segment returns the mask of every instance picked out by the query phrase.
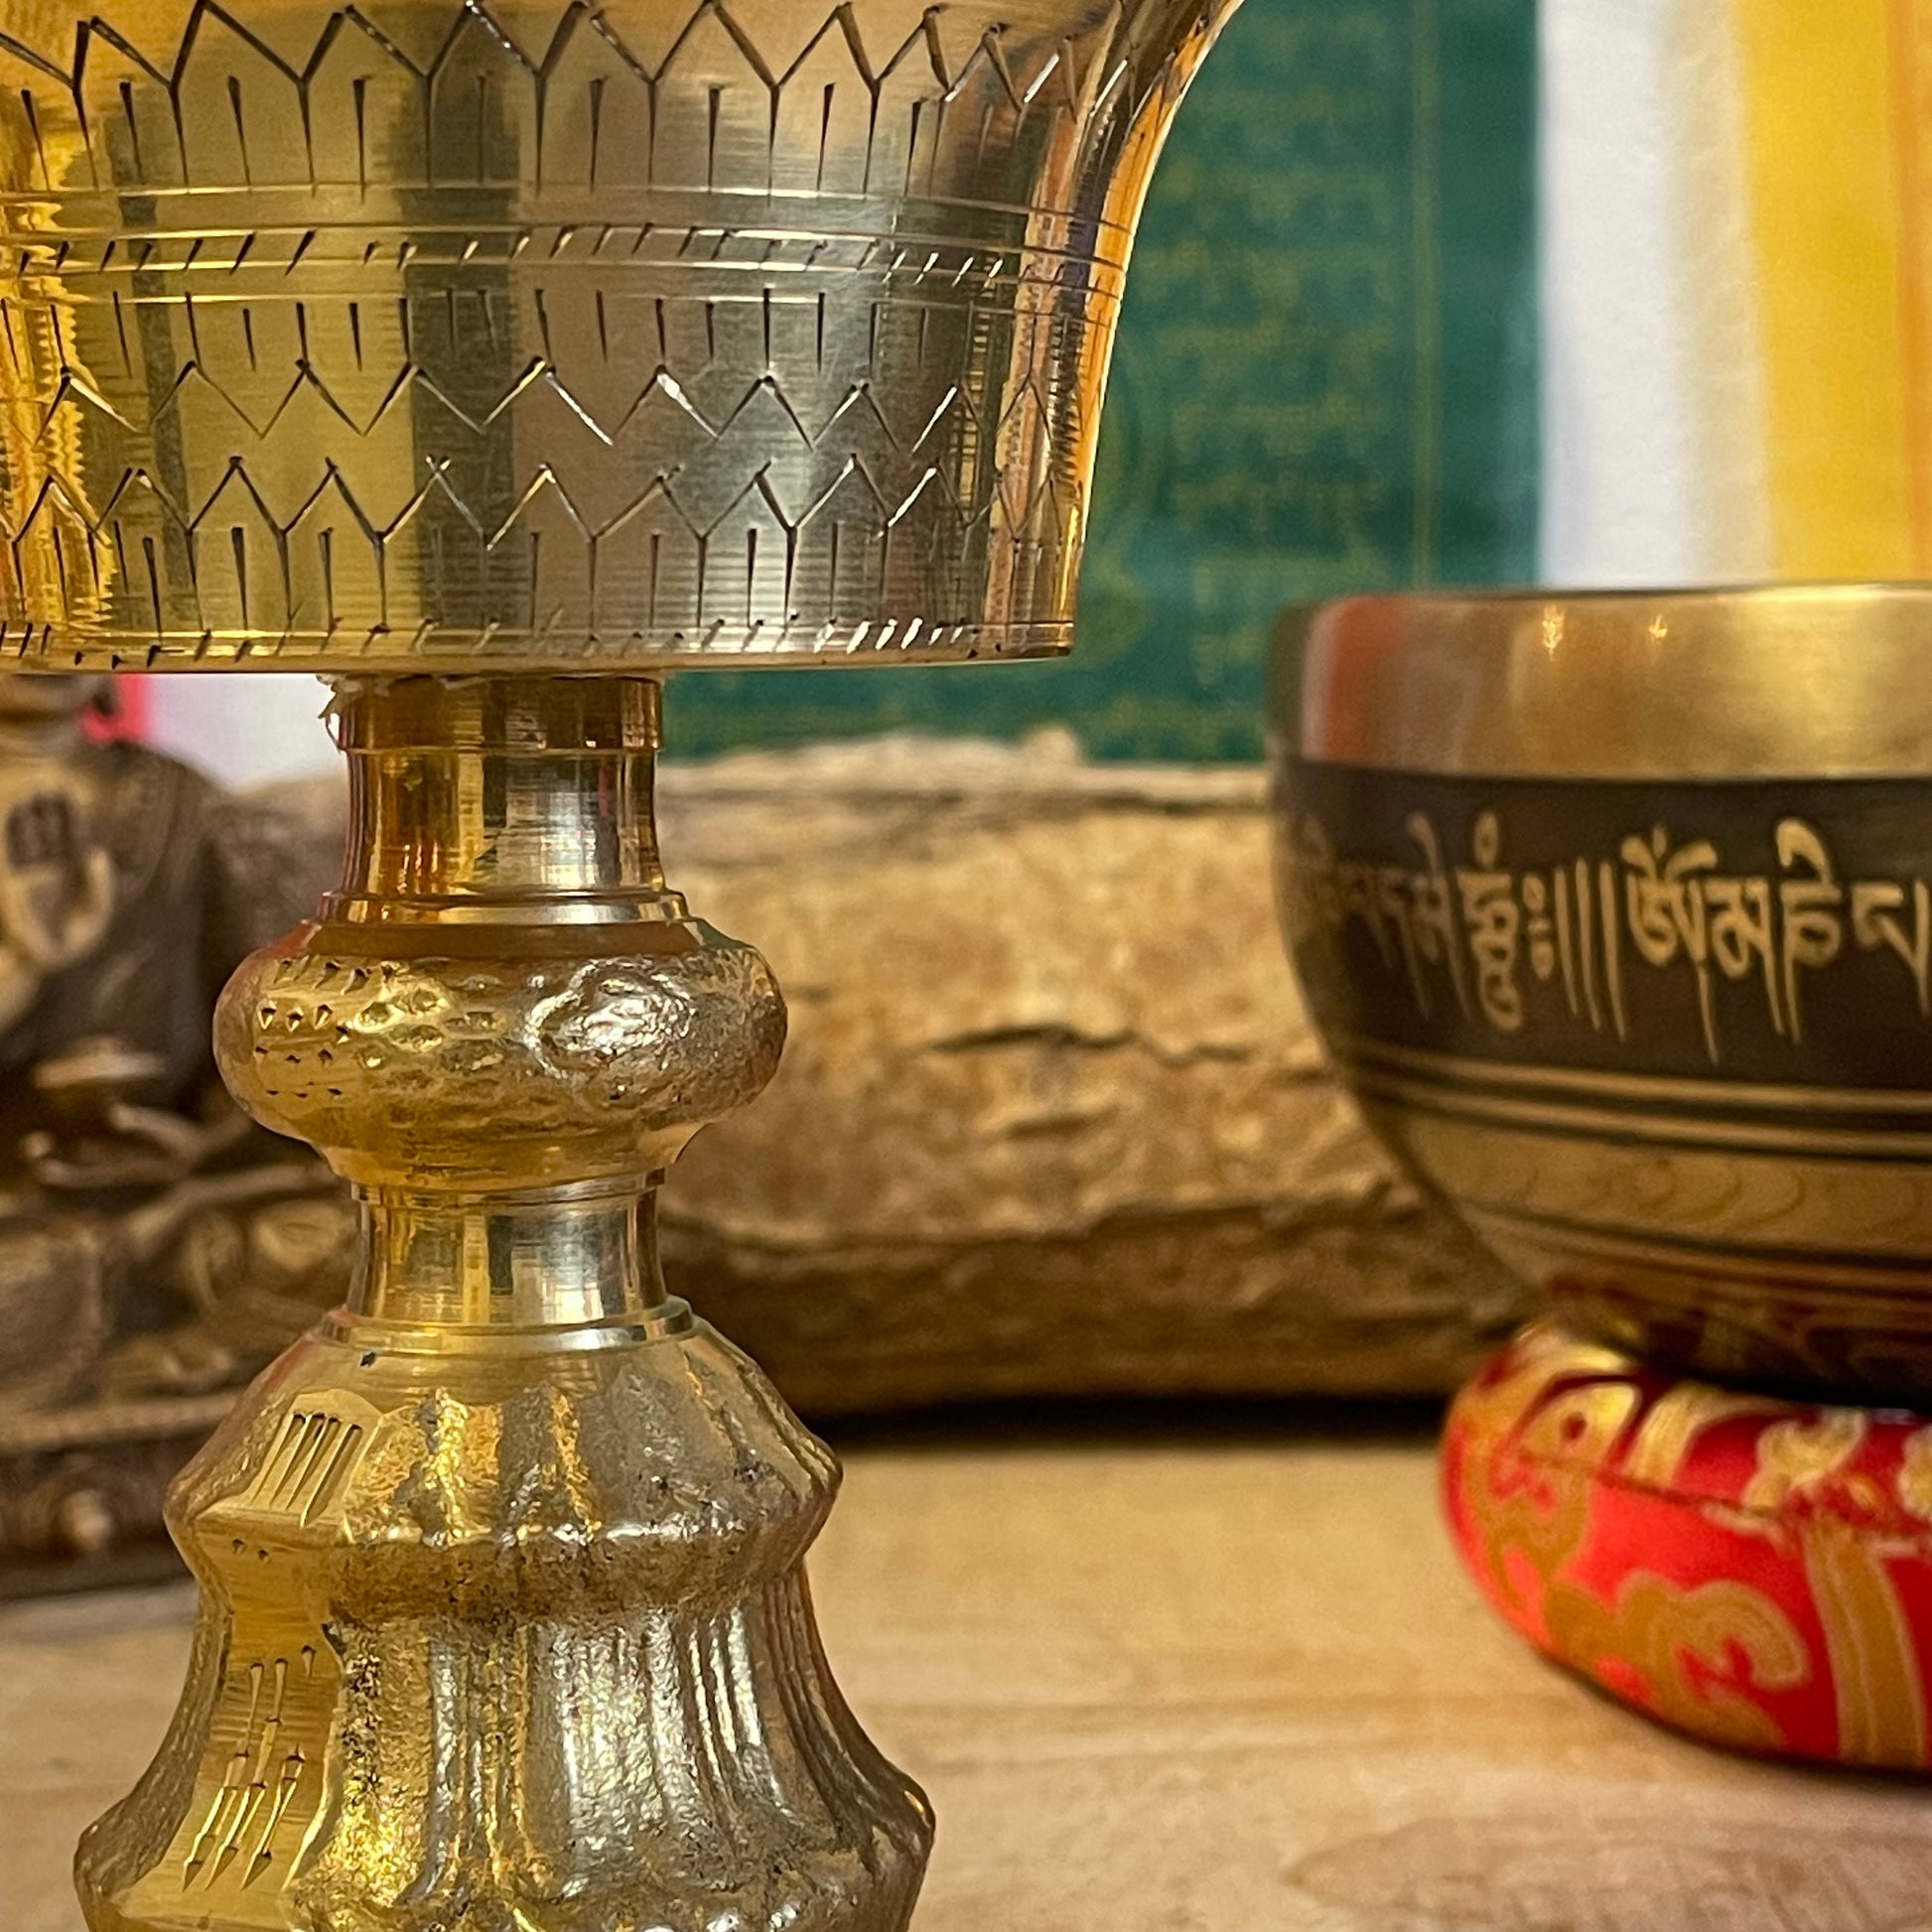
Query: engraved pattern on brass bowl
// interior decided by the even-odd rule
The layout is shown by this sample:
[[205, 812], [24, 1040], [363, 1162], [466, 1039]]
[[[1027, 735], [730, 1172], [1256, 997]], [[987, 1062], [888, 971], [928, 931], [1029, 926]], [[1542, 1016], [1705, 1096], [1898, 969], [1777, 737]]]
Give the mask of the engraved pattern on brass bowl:
[[1844, 586], [1657, 595], [1366, 598], [1289, 616], [1276, 644], [1276, 857], [1284, 928], [1318, 1027], [1370, 1119], [1398, 1154], [1584, 1333], [1705, 1375], [1922, 1399], [1932, 1391], [1932, 717], [1920, 660], [1932, 631], [1932, 593]]
[[746, 658], [1029, 655], [1065, 649], [1102, 395], [1133, 224], [1169, 118], [1228, 7], [1224, 0], [965, 0], [927, 9], [899, 0], [412, 1], [355, 8], [315, 0], [124, 0], [86, 19], [59, 0], [0, 0], [0, 235], [9, 293], [0, 346], [0, 642], [28, 661], [172, 667], [246, 660], [312, 669], [652, 667], [711, 652]]

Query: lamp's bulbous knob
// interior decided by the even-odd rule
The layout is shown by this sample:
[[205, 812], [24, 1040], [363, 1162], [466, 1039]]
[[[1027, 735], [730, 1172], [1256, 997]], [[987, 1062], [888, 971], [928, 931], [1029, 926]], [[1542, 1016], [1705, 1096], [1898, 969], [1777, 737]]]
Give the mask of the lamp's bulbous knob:
[[225, 990], [215, 1016], [216, 1054], [232, 1092], [260, 1124], [320, 1148], [339, 1172], [363, 1184], [540, 1185], [661, 1172], [697, 1130], [751, 1101], [776, 1070], [785, 1033], [785, 1005], [760, 953], [692, 921], [652, 933], [625, 932], [597, 957], [560, 953], [554, 933], [491, 932], [488, 951], [452, 952], [449, 932], [384, 930], [379, 951], [363, 931], [312, 927], [244, 962]]

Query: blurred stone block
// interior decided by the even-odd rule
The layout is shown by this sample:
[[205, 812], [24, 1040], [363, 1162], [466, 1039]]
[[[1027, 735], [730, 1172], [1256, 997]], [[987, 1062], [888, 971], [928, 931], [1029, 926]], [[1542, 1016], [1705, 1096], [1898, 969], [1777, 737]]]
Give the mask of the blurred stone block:
[[1083, 764], [1069, 741], [1046, 734], [1018, 747], [901, 737], [666, 766], [661, 799], [667, 871], [699, 914], [731, 933], [756, 936], [788, 995], [792, 1033], [781, 1071], [759, 1103], [699, 1137], [663, 1192], [664, 1262], [671, 1285], [767, 1365], [795, 1404], [820, 1414], [987, 1397], [1125, 1394], [1431, 1393], [1446, 1389], [1525, 1311], [1521, 1294], [1392, 1166], [1327, 1072], [1277, 936], [1260, 769]]

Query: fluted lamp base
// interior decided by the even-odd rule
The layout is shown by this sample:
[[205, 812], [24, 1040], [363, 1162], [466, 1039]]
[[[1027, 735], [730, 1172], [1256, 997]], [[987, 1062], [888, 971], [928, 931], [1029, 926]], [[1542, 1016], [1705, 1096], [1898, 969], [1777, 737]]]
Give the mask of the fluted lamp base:
[[319, 920], [236, 976], [216, 1030], [226, 1072], [252, 1112], [322, 1145], [363, 1197], [368, 1251], [353, 1302], [270, 1368], [174, 1490], [169, 1519], [204, 1593], [189, 1681], [171, 1731], [144, 1779], [82, 1841], [76, 1878], [92, 1932], [892, 1932], [909, 1919], [932, 1834], [924, 1798], [870, 1745], [833, 1686], [812, 1619], [802, 1561], [836, 1493], [837, 1465], [757, 1368], [661, 1290], [650, 1228], [655, 1177], [696, 1126], [757, 1089], [775, 1064], [783, 1011], [759, 957], [695, 921], [661, 883], [649, 821], [657, 689], [644, 679], [407, 680], [348, 689], [341, 709], [356, 803], [347, 880]]

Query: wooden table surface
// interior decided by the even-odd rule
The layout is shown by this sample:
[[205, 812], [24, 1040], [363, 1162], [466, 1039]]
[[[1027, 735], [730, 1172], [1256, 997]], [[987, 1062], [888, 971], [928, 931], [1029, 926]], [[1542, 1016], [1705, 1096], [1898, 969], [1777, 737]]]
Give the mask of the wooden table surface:
[[[997, 1427], [848, 1442], [848, 1489], [814, 1566], [822, 1622], [846, 1691], [883, 1745], [927, 1785], [942, 1818], [919, 1932], [1932, 1932], [1932, 1789], [1732, 1760], [1655, 1731], [1538, 1661], [1490, 1619], [1454, 1568], [1436, 1518], [1430, 1449], [1414, 1435], [1333, 1434], [1252, 1416], [1238, 1429], [1153, 1421], [1043, 1440]], [[0, 1610], [0, 1932], [77, 1932], [65, 1869], [82, 1823], [125, 1788], [162, 1733], [184, 1661], [188, 1595], [170, 1588]]]

